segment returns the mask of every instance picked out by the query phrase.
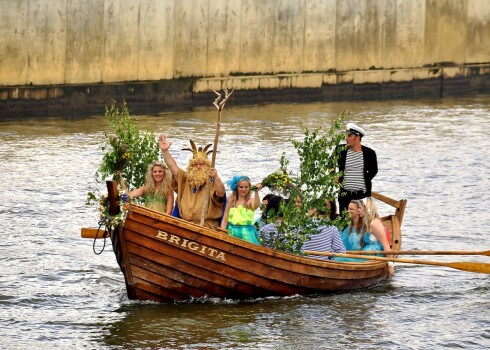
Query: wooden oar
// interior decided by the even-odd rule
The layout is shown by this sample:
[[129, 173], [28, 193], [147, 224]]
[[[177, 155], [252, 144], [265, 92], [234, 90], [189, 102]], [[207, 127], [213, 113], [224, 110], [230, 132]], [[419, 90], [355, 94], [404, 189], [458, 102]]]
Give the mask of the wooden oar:
[[[221, 113], [224, 108], [227, 101], [233, 92], [235, 88], [233, 88], [229, 93], [227, 89], [224, 89], [225, 95], [223, 99], [221, 98], [221, 94], [213, 90], [218, 96], [213, 103], [213, 104], [218, 111], [217, 126], [215, 135], [215, 139], [213, 147], [213, 153], [212, 157], [211, 166], [213, 168], [215, 167], [215, 163], [217, 150], [220, 131], [221, 121]], [[201, 216], [200, 225], [204, 226], [205, 217], [207, 216], [209, 204], [209, 192], [210, 182], [209, 177], [206, 184], [205, 200], [203, 207], [201, 211]]]
[[409, 250], [407, 251], [351, 251], [347, 251], [347, 254], [360, 254], [365, 255], [363, 254], [371, 255], [375, 254], [390, 255], [475, 255], [490, 256], [490, 250], [484, 251], [421, 251]]
[[369, 256], [354, 254], [345, 254], [325, 252], [313, 251], [305, 251], [305, 253], [313, 255], [319, 255], [340, 257], [355, 258], [370, 260], [387, 261], [387, 262], [391, 261], [394, 262], [416, 264], [431, 265], [448, 267], [460, 270], [471, 272], [483, 273], [490, 274], [490, 264], [486, 263], [472, 262], [443, 262], [427, 261], [410, 259], [396, 258], [390, 258], [374, 256]]

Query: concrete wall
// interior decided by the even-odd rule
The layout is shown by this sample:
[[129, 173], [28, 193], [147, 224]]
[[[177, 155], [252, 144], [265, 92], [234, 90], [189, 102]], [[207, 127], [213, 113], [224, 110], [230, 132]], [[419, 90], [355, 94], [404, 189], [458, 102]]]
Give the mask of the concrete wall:
[[209, 77], [237, 75], [363, 70], [371, 68], [413, 68], [445, 62], [457, 64], [489, 63], [490, 56], [490, 1], [482, 0], [184, 0], [0, 0], [0, 86], [27, 85], [71, 84], [172, 79], [186, 77]]
[[[386, 95], [374, 84], [386, 86], [401, 85], [404, 95], [417, 96], [418, 82], [428, 80], [439, 96], [447, 80], [466, 79], [466, 83], [452, 86], [485, 89], [489, 87], [490, 41], [490, 1], [486, 0], [0, 0], [0, 113], [19, 103], [24, 110], [32, 100], [57, 100], [58, 107], [84, 105], [97, 93], [100, 104], [111, 98], [137, 96], [136, 102], [164, 106], [182, 103], [193, 105], [200, 94], [214, 89], [235, 86], [242, 90], [303, 89], [317, 98], [357, 96], [352, 86], [361, 86], [368, 99]], [[333, 95], [327, 88], [337, 85]]]

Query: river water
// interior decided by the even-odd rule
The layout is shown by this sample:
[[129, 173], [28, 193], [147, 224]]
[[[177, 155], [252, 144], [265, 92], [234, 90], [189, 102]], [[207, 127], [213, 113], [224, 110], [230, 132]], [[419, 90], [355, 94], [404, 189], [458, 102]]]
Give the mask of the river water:
[[[109, 129], [103, 115], [86, 118], [0, 119], [0, 172], [3, 184], [0, 188], [0, 221], [4, 227], [0, 235], [0, 349], [78, 348], [101, 349], [439, 349], [448, 348], [483, 349], [490, 348], [490, 275], [473, 273], [437, 266], [397, 264], [395, 279], [372, 289], [342, 294], [307, 297], [269, 298], [243, 301], [229, 300], [212, 300], [206, 303], [169, 305], [131, 301], [127, 299], [123, 278], [109, 243], [101, 255], [93, 254], [93, 240], [80, 238], [80, 227], [95, 227], [97, 220], [96, 208], [85, 206], [86, 193], [94, 183], [94, 175], [102, 154], [98, 146]], [[349, 109], [352, 119], [368, 131], [363, 143], [377, 150], [379, 167], [372, 189], [396, 199], [409, 199], [403, 226], [403, 248], [427, 250], [490, 250], [489, 226], [490, 178], [488, 174], [490, 142], [490, 95], [450, 99], [296, 104], [278, 104], [233, 108], [233, 95], [224, 112], [216, 167], [224, 180], [235, 174], [248, 174], [255, 183], [278, 168], [281, 153], [286, 151], [293, 169], [297, 164], [291, 140], [302, 138], [301, 124], [311, 128], [326, 126], [341, 112]], [[173, 140], [172, 150], [179, 164], [185, 164], [190, 153], [182, 151], [191, 136], [199, 146], [214, 141], [217, 111], [210, 107], [192, 111], [133, 117], [140, 123]], [[413, 258], [442, 261], [473, 261], [490, 262], [488, 257], [419, 256]], [[95, 245], [96, 252], [103, 248], [100, 239]]]

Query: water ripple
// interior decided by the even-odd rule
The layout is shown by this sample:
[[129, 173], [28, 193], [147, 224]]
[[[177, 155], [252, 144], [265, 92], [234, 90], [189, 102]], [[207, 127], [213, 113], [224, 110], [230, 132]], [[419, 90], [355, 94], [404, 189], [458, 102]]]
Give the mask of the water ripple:
[[[450, 348], [487, 349], [490, 337], [490, 281], [487, 276], [441, 267], [399, 264], [393, 281], [365, 291], [305, 297], [263, 298], [244, 301], [225, 299], [204, 299], [192, 304], [180, 303], [166, 305], [128, 300], [123, 279], [109, 243], [101, 255], [92, 252], [93, 241], [80, 239], [80, 227], [95, 226], [98, 214], [94, 208], [83, 205], [102, 154], [98, 146], [108, 128], [100, 116], [83, 119], [24, 119], [0, 122], [0, 169], [4, 183], [0, 190], [0, 219], [4, 224], [0, 244], [0, 342], [7, 349], [65, 348], [201, 349], [206, 348], [262, 349], [349, 348], [376, 349], [431, 349]], [[326, 126], [342, 111], [351, 110], [353, 120], [364, 126], [368, 133], [363, 142], [377, 151], [380, 170], [374, 181], [374, 189], [396, 198], [408, 198], [408, 205], [403, 225], [403, 249], [436, 250], [488, 250], [490, 219], [485, 208], [490, 199], [489, 161], [483, 152], [490, 148], [490, 100], [487, 95], [456, 99], [428, 99], [414, 101], [352, 102], [271, 105], [228, 108], [223, 114], [217, 168], [223, 180], [246, 171], [254, 183], [278, 168], [281, 152], [287, 152], [293, 169], [299, 164], [290, 141], [302, 137], [301, 124], [311, 128]], [[179, 150], [187, 146], [190, 136], [200, 146], [214, 141], [216, 110], [199, 107], [196, 111], [138, 116], [139, 123], [169, 136], [177, 163], [185, 165], [189, 155]], [[487, 261], [487, 257], [460, 257], [438, 256], [420, 259], [443, 261]], [[103, 243], [98, 241], [95, 249], [100, 251]]]

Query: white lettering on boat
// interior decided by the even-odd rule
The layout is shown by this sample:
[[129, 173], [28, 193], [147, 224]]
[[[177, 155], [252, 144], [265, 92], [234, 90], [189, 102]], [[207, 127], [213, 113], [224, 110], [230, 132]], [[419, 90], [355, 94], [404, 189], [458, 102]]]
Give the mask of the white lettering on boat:
[[198, 252], [204, 255], [207, 255], [213, 258], [225, 261], [225, 253], [196, 242], [187, 240], [180, 237], [164, 231], [158, 230], [156, 237], [160, 239], [171, 243], [175, 245], [180, 246], [187, 249]]

